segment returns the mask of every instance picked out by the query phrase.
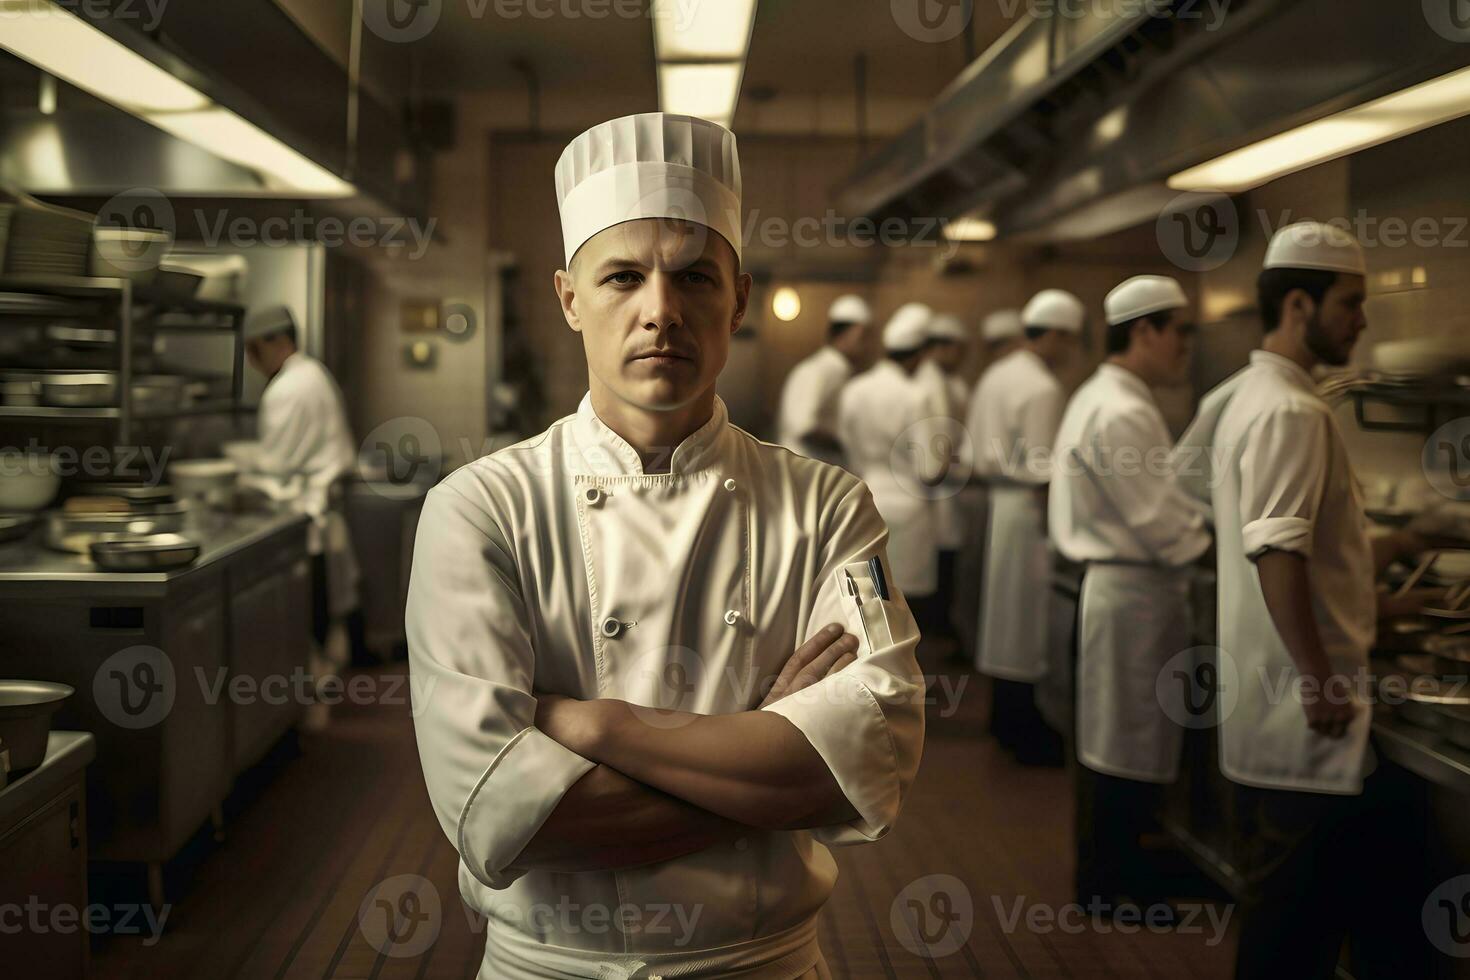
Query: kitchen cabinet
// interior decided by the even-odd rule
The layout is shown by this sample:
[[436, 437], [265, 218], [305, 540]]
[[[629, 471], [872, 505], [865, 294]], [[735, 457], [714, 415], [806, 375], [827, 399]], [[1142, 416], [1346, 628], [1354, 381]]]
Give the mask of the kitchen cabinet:
[[20, 906], [20, 921], [12, 920], [0, 940], [5, 962], [13, 967], [23, 963], [25, 976], [34, 980], [73, 980], [86, 976], [89, 958], [89, 934], [82, 926], [87, 908], [86, 802], [82, 772], [94, 756], [94, 740], [88, 733], [52, 731], [43, 763], [0, 792], [0, 897]]
[[[311, 645], [306, 521], [297, 514], [221, 518], [187, 532], [202, 542], [201, 558], [193, 566], [167, 573], [102, 573], [78, 556], [53, 554], [32, 543], [10, 546], [0, 563], [0, 629], [8, 639], [4, 672], [11, 676], [67, 683], [77, 691], [56, 715], [56, 726], [94, 733], [98, 763], [87, 773], [91, 854], [93, 860], [146, 863], [151, 902], [163, 904], [162, 865], [211, 818], [219, 823], [222, 804], [236, 777], [293, 725], [305, 706], [290, 677], [304, 674]], [[276, 691], [275, 677], [288, 683], [271, 704], [260, 697], [262, 690]]]

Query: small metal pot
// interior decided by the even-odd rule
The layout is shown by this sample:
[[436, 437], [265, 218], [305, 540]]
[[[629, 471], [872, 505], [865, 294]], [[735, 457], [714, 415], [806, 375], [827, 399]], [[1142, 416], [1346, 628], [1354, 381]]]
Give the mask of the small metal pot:
[[0, 680], [0, 739], [10, 752], [11, 771], [32, 769], [44, 760], [52, 716], [75, 691], [70, 686], [44, 681]]

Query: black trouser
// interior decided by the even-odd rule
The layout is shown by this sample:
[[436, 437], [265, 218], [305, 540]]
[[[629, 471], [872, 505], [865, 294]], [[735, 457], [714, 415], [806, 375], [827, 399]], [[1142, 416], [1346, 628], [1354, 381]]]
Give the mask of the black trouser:
[[1076, 810], [1076, 864], [1075, 883], [1078, 903], [1086, 904], [1094, 895], [1109, 900], [1126, 895], [1144, 907], [1164, 899], [1163, 890], [1150, 870], [1150, 861], [1140, 842], [1141, 834], [1153, 825], [1155, 812], [1161, 795], [1159, 785], [1097, 772], [1079, 763], [1075, 766]]
[[1368, 778], [1360, 797], [1238, 787], [1237, 814], [1251, 853], [1245, 863], [1248, 889], [1242, 898], [1236, 976], [1240, 980], [1287, 978], [1294, 980], [1329, 980], [1335, 973], [1344, 937], [1350, 941], [1353, 975], [1358, 980], [1431, 976], [1431, 959], [1419, 918], [1426, 894], [1414, 863], [1403, 853], [1417, 832], [1404, 805], [1407, 792], [1395, 786], [1401, 774], [1381, 771]]
[[992, 699], [991, 732], [1000, 744], [1014, 754], [1019, 761], [1025, 764], [1060, 765], [1063, 758], [1063, 745], [1061, 737], [1046, 723], [1035, 703], [1035, 683], [991, 678]]
[[325, 646], [330, 624], [330, 609], [326, 558], [324, 554], [311, 555], [311, 586], [312, 592], [311, 615], [312, 634], [319, 650]]
[[945, 549], [938, 552], [938, 588], [933, 598], [930, 628], [937, 638], [956, 639], [956, 632], [952, 617], [952, 611], [955, 589], [955, 576], [957, 552], [952, 549]]

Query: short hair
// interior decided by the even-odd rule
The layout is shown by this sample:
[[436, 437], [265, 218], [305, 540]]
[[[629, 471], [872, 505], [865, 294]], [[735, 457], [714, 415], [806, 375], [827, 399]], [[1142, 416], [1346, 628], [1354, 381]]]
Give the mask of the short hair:
[[1033, 326], [1026, 326], [1024, 330], [1026, 339], [1034, 341], [1039, 339], [1047, 334], [1052, 328]]
[[1133, 327], [1144, 320], [1160, 331], [1167, 325], [1172, 317], [1172, 309], [1143, 315], [1117, 324], [1108, 325], [1105, 338], [1105, 352], [1109, 355], [1124, 353], [1130, 347]]
[[1292, 290], [1302, 289], [1320, 306], [1325, 295], [1339, 278], [1336, 271], [1292, 268], [1269, 268], [1262, 271], [1258, 277], [1257, 290], [1259, 307], [1266, 334], [1274, 331], [1280, 324], [1285, 298]]
[[922, 346], [911, 348], [886, 350], [886, 353], [889, 358], [896, 362], [902, 363], [915, 357], [924, 351], [926, 347]]
[[295, 325], [288, 325], [250, 339], [254, 340], [271, 341], [280, 338], [287, 338], [291, 341], [292, 345], [299, 349], [299, 344], [297, 328]]
[[834, 320], [830, 322], [828, 334], [829, 339], [835, 340], [851, 328], [860, 325], [860, 321]]

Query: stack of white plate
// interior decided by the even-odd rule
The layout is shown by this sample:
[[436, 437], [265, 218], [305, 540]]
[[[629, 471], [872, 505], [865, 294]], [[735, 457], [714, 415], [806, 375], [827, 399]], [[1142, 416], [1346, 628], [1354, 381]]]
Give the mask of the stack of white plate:
[[10, 219], [9, 238], [6, 248], [4, 270], [5, 274], [25, 276], [83, 276], [87, 275], [92, 236], [92, 217], [84, 213], [50, 206], [24, 198], [15, 207]]
[[1464, 342], [1440, 338], [1420, 338], [1379, 343], [1373, 348], [1371, 354], [1372, 365], [1382, 376], [1381, 380], [1390, 383], [1402, 383], [1425, 377], [1455, 375], [1465, 372], [1470, 366], [1470, 346]]

